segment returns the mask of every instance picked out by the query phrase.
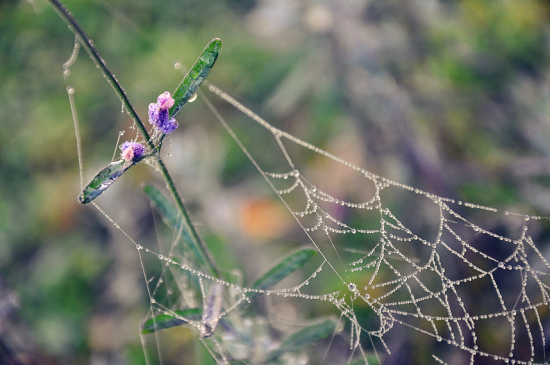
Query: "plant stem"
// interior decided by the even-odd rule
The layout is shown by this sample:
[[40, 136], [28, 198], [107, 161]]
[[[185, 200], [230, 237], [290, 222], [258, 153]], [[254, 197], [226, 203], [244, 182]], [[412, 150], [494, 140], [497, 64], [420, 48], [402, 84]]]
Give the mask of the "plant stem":
[[[156, 149], [147, 130], [134, 109], [122, 87], [108, 68], [89, 38], [76, 21], [68, 9], [61, 3], [57, 0], [47, 0], [66, 23], [77, 38], [107, 80], [121, 101], [151, 150]], [[160, 150], [151, 157], [155, 159], [169, 191], [176, 204], [178, 210], [182, 218], [185, 227], [188, 231], [194, 244], [200, 253], [200, 258], [212, 276], [219, 279], [219, 273], [206, 247], [199, 237], [184, 206], [183, 202], [176, 189], [172, 179], [164, 163], [160, 157]]]

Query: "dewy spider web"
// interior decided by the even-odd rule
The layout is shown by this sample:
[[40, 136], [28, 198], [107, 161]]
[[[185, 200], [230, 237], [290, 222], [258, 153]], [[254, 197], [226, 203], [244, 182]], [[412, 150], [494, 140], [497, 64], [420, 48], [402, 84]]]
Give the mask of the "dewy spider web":
[[[277, 147], [282, 158], [270, 171], [262, 167], [209, 102], [204, 100], [296, 220], [302, 234], [320, 254], [321, 259], [298, 284], [270, 290], [257, 290], [243, 284], [236, 274], [234, 280], [218, 280], [194, 267], [181, 241], [182, 231], [176, 234], [169, 247], [156, 252], [133, 241], [139, 253], [151, 303], [151, 318], [163, 313], [183, 318], [177, 311], [186, 308], [197, 308], [208, 302], [207, 292], [218, 283], [222, 284], [224, 295], [222, 308], [208, 308], [219, 327], [212, 337], [200, 339], [217, 362], [226, 363], [236, 360], [249, 364], [267, 361], [264, 355], [277, 345], [279, 337], [269, 333], [269, 325], [285, 321], [276, 310], [269, 314], [270, 324], [257, 314], [249, 315], [250, 296], [261, 294], [266, 300], [300, 300], [329, 303], [348, 331], [333, 333], [326, 352], [318, 358], [327, 363], [335, 363], [329, 352], [341, 351], [334, 339], [341, 336], [348, 342], [350, 349], [339, 363], [350, 363], [352, 358], [364, 363], [372, 362], [369, 353], [376, 351], [376, 361], [383, 363], [398, 362], [404, 348], [422, 345], [430, 351], [431, 361], [443, 363], [479, 363], [546, 364], [546, 335], [549, 327], [548, 318], [549, 263], [530, 235], [543, 217], [526, 216], [438, 196], [377, 175], [333, 155], [272, 126], [210, 83], [208, 91], [228, 102], [261, 126], [272, 138], [271, 154]], [[357, 187], [346, 193], [331, 192], [325, 182], [334, 172], [351, 176]], [[155, 256], [164, 266], [160, 274], [143, 264], [145, 254]], [[309, 155], [320, 162], [317, 170], [301, 166], [301, 155]], [[418, 215], [410, 223], [403, 213], [407, 206], [418, 210]], [[200, 317], [188, 322], [200, 331], [204, 321]], [[300, 353], [287, 359], [289, 363], [308, 360]], [[201, 295], [197, 296], [193, 287], [200, 287]], [[68, 87], [70, 101], [75, 90]], [[157, 337], [159, 349], [163, 342]], [[406, 356], [414, 356], [414, 350]]]
[[[529, 234], [529, 224], [543, 218], [503, 212], [509, 226], [497, 232], [464, 217], [463, 211], [499, 215], [496, 209], [445, 198], [381, 177], [335, 156], [272, 126], [215, 86], [209, 85], [208, 90], [237, 108], [271, 133], [287, 164], [275, 172], [263, 170], [214, 108], [213, 111], [294, 217], [306, 236], [323, 257], [321, 262], [299, 285], [273, 290], [259, 290], [261, 294], [331, 303], [341, 319], [350, 322], [349, 339], [352, 351], [366, 362], [371, 342], [378, 351], [379, 362], [391, 357], [398, 337], [406, 333], [422, 336], [434, 347], [433, 358], [443, 363], [450, 348], [472, 364], [492, 361], [514, 364], [541, 364], [546, 362], [546, 344], [549, 279], [549, 264]], [[155, 252], [135, 243], [139, 252], [154, 255], [165, 264], [166, 272], [146, 275], [151, 301], [151, 316], [162, 313], [176, 314], [177, 309], [201, 306], [188, 283], [198, 279], [204, 301], [209, 287], [218, 280], [189, 266], [180, 241], [176, 236], [168, 252]], [[354, 201], [337, 197], [314, 184], [307, 171], [301, 170], [295, 163], [285, 144], [301, 147], [342, 166], [359, 178], [359, 187], [370, 194], [362, 200]], [[410, 194], [425, 206], [431, 206], [438, 214], [438, 230], [431, 234], [418, 232], [400, 219], [398, 209], [389, 206], [396, 201], [391, 197]], [[241, 285], [221, 280], [226, 290], [225, 302], [217, 318], [244, 322], [238, 327], [250, 337], [258, 328], [241, 313], [250, 301], [247, 297], [256, 290]], [[241, 333], [233, 338], [222, 337], [202, 340], [218, 363], [246, 357]], [[329, 276], [336, 277], [342, 288], [328, 292], [309, 292], [317, 280], [328, 280]], [[482, 340], [480, 334], [488, 331], [498, 334], [498, 340]], [[192, 325], [200, 329], [201, 322], [198, 318]], [[265, 342], [275, 341], [265, 334]], [[71, 97], [75, 89], [68, 89]], [[384, 194], [388, 194], [389, 205]]]
[[[504, 217], [517, 226], [497, 233], [463, 217], [463, 209], [498, 214], [497, 209], [445, 198], [378, 176], [280, 130], [270, 125], [212, 84], [208, 90], [230, 103], [264, 127], [272, 134], [288, 163], [288, 172], [270, 172], [262, 170], [238, 140], [239, 144], [294, 216], [311, 242], [322, 254], [324, 261], [308, 280], [296, 287], [274, 291], [280, 295], [296, 294], [300, 297], [330, 301], [352, 324], [353, 346], [360, 346], [359, 338], [366, 335], [376, 339], [390, 353], [390, 346], [385, 340], [397, 326], [401, 326], [462, 351], [472, 364], [490, 359], [513, 364], [544, 363], [548, 320], [544, 318], [548, 310], [549, 264], [529, 234], [529, 223], [543, 218], [504, 212]], [[341, 165], [360, 176], [359, 186], [372, 192], [366, 199], [356, 202], [340, 199], [317, 187], [308, 180], [307, 172], [296, 167], [282, 141], [304, 147]], [[406, 226], [382, 198], [385, 191], [396, 190], [409, 192], [438, 212], [438, 229], [435, 234], [423, 236]], [[323, 267], [337, 277], [350, 290], [312, 295], [301, 294], [301, 288], [314, 280]], [[360, 244], [351, 250], [351, 261], [344, 261], [343, 270], [337, 270], [347, 248], [337, 243], [340, 237], [351, 234], [359, 237]], [[353, 308], [366, 305], [377, 317], [375, 328], [368, 328]], [[497, 344], [481, 341], [478, 334], [489, 330], [502, 332], [502, 342]], [[302, 195], [302, 204], [296, 209], [290, 208], [286, 198], [293, 194]], [[331, 262], [323, 253], [332, 249], [339, 259]], [[354, 215], [364, 217], [348, 224], [341, 218]], [[283, 181], [282, 188], [273, 187], [279, 181]]]

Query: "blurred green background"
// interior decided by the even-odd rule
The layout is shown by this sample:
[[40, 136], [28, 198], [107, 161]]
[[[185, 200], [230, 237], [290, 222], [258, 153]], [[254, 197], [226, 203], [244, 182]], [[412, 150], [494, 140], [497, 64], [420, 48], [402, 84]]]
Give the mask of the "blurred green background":
[[[183, 75], [172, 66], [177, 62], [190, 66], [210, 39], [220, 37], [225, 45], [209, 79], [274, 125], [376, 173], [439, 195], [550, 217], [550, 52], [549, 2], [531, 0], [482, 1], [392, 0], [388, 1], [186, 0], [65, 1], [118, 79], [142, 117], [160, 92], [174, 90]], [[66, 88], [73, 85], [81, 133], [85, 181], [111, 160], [120, 130], [131, 139], [130, 121], [113, 92], [83, 50], [65, 83], [62, 66], [72, 52], [75, 37], [44, 0], [0, 1], [0, 338], [3, 354], [16, 353], [21, 364], [138, 364], [144, 361], [137, 327], [149, 307], [141, 266], [133, 245], [94, 208], [80, 206], [76, 200], [80, 184], [74, 130]], [[291, 224], [269, 201], [243, 193], [259, 176], [200, 100], [185, 107], [178, 118], [181, 126], [166, 149], [168, 164], [185, 198], [199, 220], [213, 231], [225, 232], [227, 242], [237, 234], [263, 247]], [[138, 242], [155, 248], [156, 232], [149, 204], [140, 192], [140, 181], [156, 179], [153, 168], [138, 166], [97, 203]], [[242, 139], [261, 150], [258, 159], [269, 164], [270, 151], [262, 151], [262, 140], [240, 123], [245, 117], [220, 100], [213, 100], [223, 116], [232, 123]], [[216, 256], [227, 271], [235, 266], [258, 271], [242, 253], [247, 250], [240, 246]], [[344, 179], [331, 185], [335, 192], [346, 190]], [[540, 232], [543, 245], [548, 232]]]

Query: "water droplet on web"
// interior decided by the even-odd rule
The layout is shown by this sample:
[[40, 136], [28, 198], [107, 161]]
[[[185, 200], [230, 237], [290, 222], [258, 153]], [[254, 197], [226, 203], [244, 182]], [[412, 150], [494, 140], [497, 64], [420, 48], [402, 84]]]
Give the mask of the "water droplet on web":
[[178, 61], [175, 61], [173, 66], [175, 70], [180, 70], [182, 68], [182, 64]]
[[67, 69], [63, 71], [63, 75], [67, 77], [70, 76], [71, 72], [69, 69]]
[[349, 285], [348, 283], [348, 289], [353, 292], [355, 292], [356, 288], [356, 285], [354, 283], [350, 283]]
[[75, 91], [74, 87], [70, 86], [69, 85], [66, 89], [67, 93], [71, 95], [72, 95], [76, 92]]
[[190, 103], [195, 101], [197, 98], [197, 94], [195, 93], [188, 101], [189, 103], [190, 101]]

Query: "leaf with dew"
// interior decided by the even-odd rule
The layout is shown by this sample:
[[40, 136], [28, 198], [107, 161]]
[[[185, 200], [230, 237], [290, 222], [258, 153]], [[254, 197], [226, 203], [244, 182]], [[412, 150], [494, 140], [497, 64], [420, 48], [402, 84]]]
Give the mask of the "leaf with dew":
[[[298, 251], [293, 253], [286, 257], [279, 263], [257, 280], [252, 286], [252, 289], [263, 290], [275, 284], [301, 267], [314, 256], [317, 252], [310, 248], [303, 248]], [[250, 297], [252, 299], [256, 294], [254, 291]]]
[[284, 340], [279, 347], [268, 354], [266, 362], [270, 362], [277, 357], [287, 352], [298, 350], [308, 345], [323, 339], [335, 332], [337, 323], [332, 319], [326, 319], [326, 320], [317, 324], [310, 326], [291, 335]]
[[215, 38], [207, 45], [198, 59], [184, 77], [183, 79], [172, 96], [175, 100], [174, 104], [169, 111], [170, 118], [174, 118], [189, 99], [193, 96], [200, 85], [206, 78], [214, 64], [222, 48], [222, 43], [221, 39]]
[[97, 173], [95, 176], [86, 186], [81, 192], [78, 197], [78, 201], [82, 204], [88, 204], [101, 194], [113, 183], [126, 171], [137, 162], [132, 160], [128, 161], [121, 159], [111, 163]]
[[171, 328], [185, 324], [191, 322], [195, 322], [201, 320], [202, 312], [202, 308], [188, 308], [190, 309], [178, 310], [174, 311], [174, 314], [162, 314], [149, 319], [141, 323], [140, 328], [142, 334], [147, 334], [157, 332], [155, 331]]

